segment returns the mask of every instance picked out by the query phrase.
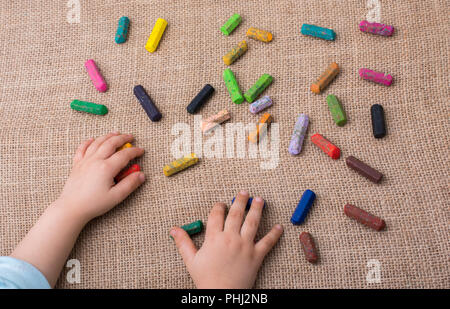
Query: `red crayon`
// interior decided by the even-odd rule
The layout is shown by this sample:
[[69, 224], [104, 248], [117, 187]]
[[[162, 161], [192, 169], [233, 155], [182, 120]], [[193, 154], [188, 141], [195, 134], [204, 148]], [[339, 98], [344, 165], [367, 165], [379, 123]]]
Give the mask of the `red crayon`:
[[350, 204], [346, 204], [344, 207], [344, 213], [349, 217], [356, 220], [361, 223], [377, 231], [384, 229], [386, 225], [384, 220], [369, 213], [355, 206]]
[[333, 159], [339, 159], [340, 157], [340, 149], [322, 136], [322, 135], [318, 134], [314, 134], [311, 138], [311, 141], [321, 149], [329, 156]]
[[141, 169], [139, 165], [137, 164], [132, 164], [128, 169], [124, 170], [121, 171], [115, 178], [116, 183], [120, 182], [123, 179], [129, 175], [135, 172], [139, 172]]
[[308, 232], [302, 232], [299, 237], [306, 258], [309, 262], [314, 264], [318, 261], [318, 257], [314, 241], [311, 236]]

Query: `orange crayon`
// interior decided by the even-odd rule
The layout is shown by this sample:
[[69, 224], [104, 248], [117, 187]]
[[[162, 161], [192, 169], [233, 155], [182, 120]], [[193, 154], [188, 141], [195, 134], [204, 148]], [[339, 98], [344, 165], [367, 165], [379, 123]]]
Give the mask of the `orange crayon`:
[[318, 94], [326, 88], [337, 75], [340, 72], [339, 67], [337, 63], [333, 62], [328, 67], [320, 76], [311, 86], [310, 90], [316, 94]]
[[258, 143], [260, 139], [260, 137], [263, 137], [267, 131], [267, 128], [273, 120], [273, 119], [272, 115], [268, 113], [264, 113], [260, 119], [255, 130], [250, 133], [248, 137], [248, 140], [253, 143]]

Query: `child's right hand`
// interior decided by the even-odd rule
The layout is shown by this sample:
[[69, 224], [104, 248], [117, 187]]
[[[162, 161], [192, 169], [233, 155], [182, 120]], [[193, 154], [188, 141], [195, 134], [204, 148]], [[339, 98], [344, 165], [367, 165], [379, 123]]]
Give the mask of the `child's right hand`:
[[250, 209], [243, 224], [246, 205], [249, 197], [248, 192], [242, 191], [237, 196], [225, 220], [226, 205], [222, 203], [215, 204], [208, 219], [204, 244], [198, 251], [188, 234], [183, 229], [176, 227], [171, 230], [170, 234], [174, 239], [180, 253], [197, 288], [231, 288], [235, 289], [242, 288], [251, 288], [256, 280], [257, 273], [266, 255], [278, 241], [283, 231], [282, 226], [278, 224], [263, 238], [256, 243], [254, 241], [262, 214], [264, 202], [261, 198], [254, 198]]
[[136, 172], [129, 175], [116, 184], [114, 182], [114, 178], [121, 170], [127, 166], [131, 160], [144, 154], [144, 149], [136, 147], [127, 148], [117, 152], [117, 148], [133, 140], [133, 136], [116, 133], [111, 133], [96, 139], [91, 138], [80, 145], [73, 159], [73, 167], [59, 200], [62, 203], [55, 203], [59, 207], [63, 207], [68, 211], [72, 211], [75, 216], [86, 221], [88, 221], [107, 212], [122, 201], [145, 181], [145, 176], [143, 172]]

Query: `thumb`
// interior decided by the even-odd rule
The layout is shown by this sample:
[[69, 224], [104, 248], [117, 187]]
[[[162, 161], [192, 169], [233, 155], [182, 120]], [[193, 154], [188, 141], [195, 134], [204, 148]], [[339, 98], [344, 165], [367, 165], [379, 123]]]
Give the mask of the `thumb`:
[[175, 227], [171, 229], [170, 234], [171, 236], [174, 240], [179, 252], [181, 255], [187, 267], [195, 256], [197, 252], [197, 249], [187, 232], [181, 228], [177, 227]]

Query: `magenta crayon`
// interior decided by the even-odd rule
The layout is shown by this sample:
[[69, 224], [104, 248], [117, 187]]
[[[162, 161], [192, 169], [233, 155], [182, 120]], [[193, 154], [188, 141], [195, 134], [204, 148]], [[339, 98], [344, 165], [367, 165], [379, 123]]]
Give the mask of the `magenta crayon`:
[[359, 30], [363, 32], [370, 33], [383, 36], [392, 36], [392, 35], [394, 31], [394, 27], [390, 25], [387, 25], [379, 23], [372, 23], [365, 20], [363, 20], [359, 25]]
[[90, 59], [85, 62], [85, 66], [88, 73], [96, 89], [100, 92], [105, 92], [107, 89], [107, 85], [96, 64], [93, 59]]
[[363, 79], [377, 83], [382, 84], [386, 86], [390, 86], [393, 80], [392, 76], [390, 75], [385, 75], [385, 74], [381, 72], [377, 72], [366, 68], [362, 68], [359, 70], [359, 74]]

